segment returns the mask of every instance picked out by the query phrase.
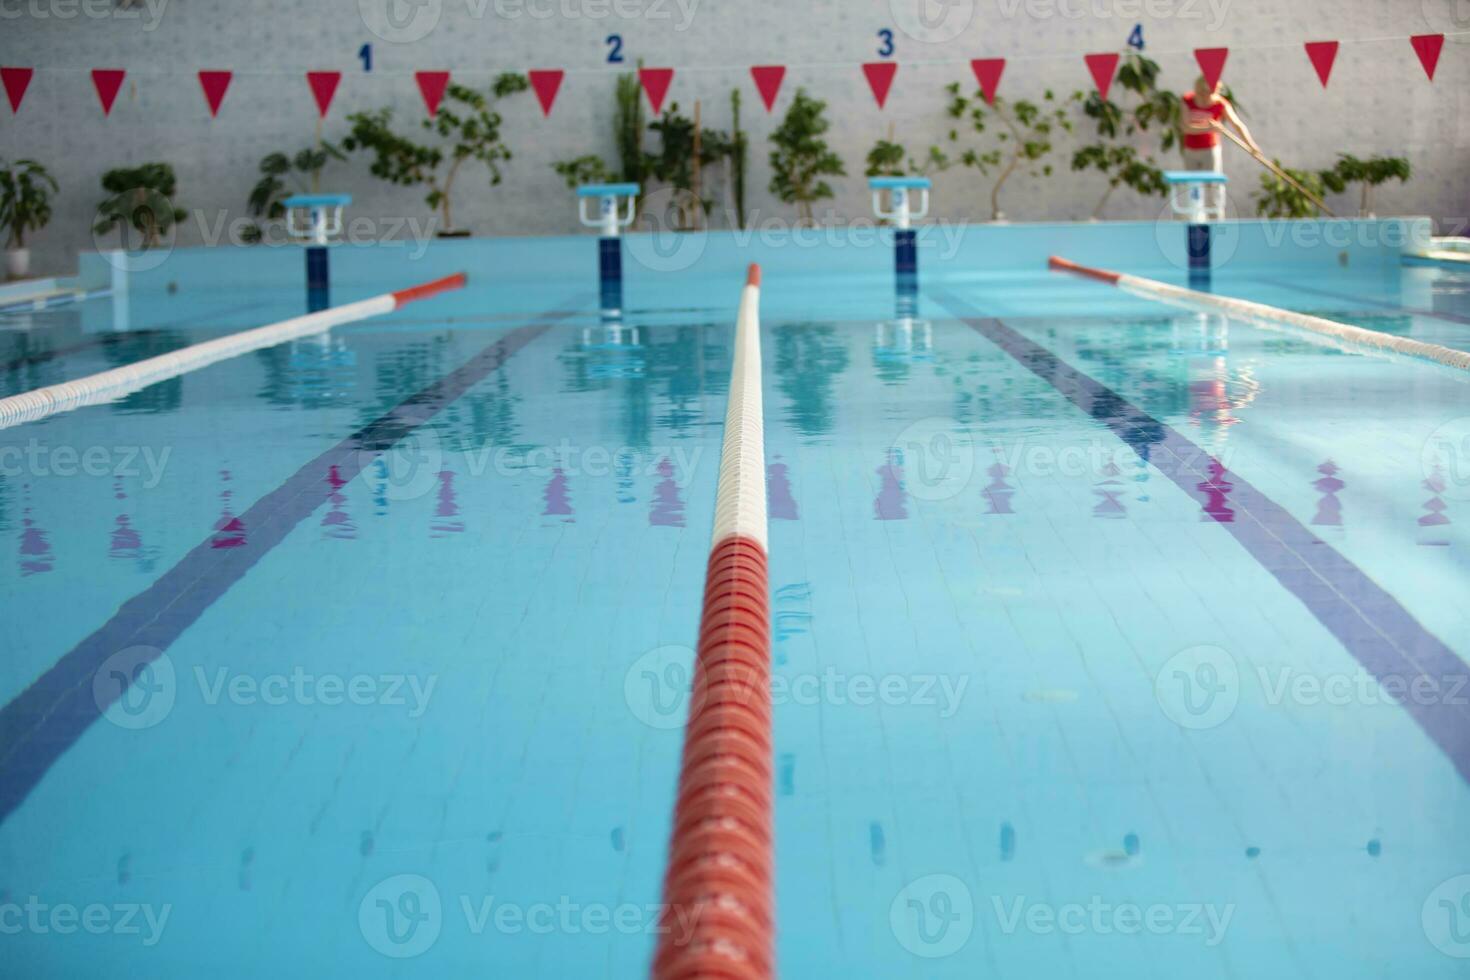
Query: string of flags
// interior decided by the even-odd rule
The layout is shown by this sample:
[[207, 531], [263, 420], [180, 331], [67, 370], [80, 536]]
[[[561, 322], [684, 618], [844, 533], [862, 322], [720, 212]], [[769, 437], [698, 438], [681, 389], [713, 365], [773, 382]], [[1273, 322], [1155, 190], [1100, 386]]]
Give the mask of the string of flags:
[[[639, 82], [655, 115], [660, 113], [677, 71], [672, 67], [638, 67]], [[899, 61], [864, 62], [860, 67], [879, 110], [883, 110], [899, 70]], [[531, 69], [527, 77], [545, 117], [550, 115], [566, 74], [563, 69]], [[1084, 54], [1083, 61], [1101, 98], [1107, 99], [1122, 57], [1118, 52]], [[229, 70], [202, 70], [197, 73], [204, 100], [212, 118], [217, 117], [235, 74]], [[788, 68], [782, 65], [757, 65], [748, 69], [766, 111], [772, 112]], [[414, 76], [429, 117], [437, 112], [452, 77], [449, 70], [415, 71]], [[342, 71], [307, 71], [305, 77], [321, 118], [326, 117], [342, 79]], [[970, 66], [986, 102], [993, 105], [1007, 63], [1005, 57], [970, 60]], [[1339, 40], [1306, 42], [1303, 49], [1323, 88], [1327, 88], [1340, 47]], [[127, 72], [123, 68], [96, 68], [90, 74], [104, 116], [109, 116]], [[14, 115], [18, 112], [35, 74], [34, 68], [0, 66], [0, 79]], [[1412, 35], [1408, 39], [1429, 81], [1433, 82], [1445, 40], [1445, 34]], [[1202, 74], [1212, 87], [1220, 81], [1229, 55], [1229, 47], [1198, 48], [1193, 52]]]

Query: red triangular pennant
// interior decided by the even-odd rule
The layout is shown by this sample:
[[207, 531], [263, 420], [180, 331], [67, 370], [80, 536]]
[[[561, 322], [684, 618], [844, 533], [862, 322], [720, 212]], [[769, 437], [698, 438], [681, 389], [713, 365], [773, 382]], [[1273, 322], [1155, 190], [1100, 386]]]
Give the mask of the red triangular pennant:
[[1095, 53], [1085, 55], [1084, 59], [1093, 78], [1098, 92], [1103, 100], [1107, 99], [1116, 71], [1121, 56], [1116, 53]]
[[1410, 41], [1430, 81], [1433, 81], [1444, 42], [1444, 34], [1412, 35]]
[[987, 103], [993, 106], [999, 83], [1007, 61], [1003, 58], [990, 58], [988, 59], [975, 59], [970, 62], [974, 74], [976, 78], [983, 96]]
[[898, 67], [897, 63], [889, 61], [883, 62], [863, 63], [862, 68], [880, 111], [884, 106]]
[[91, 75], [99, 100], [105, 116], [109, 115], [125, 76], [125, 70], [117, 69], [92, 69]]
[[1324, 88], [1327, 87], [1332, 69], [1340, 46], [1338, 41], [1322, 41], [1320, 42], [1307, 42], [1305, 46], [1306, 52]]
[[342, 76], [341, 71], [308, 71], [306, 76], [321, 118], [325, 118], [327, 114]]
[[1211, 90], [1215, 89], [1219, 84], [1228, 55], [1230, 49], [1223, 47], [1216, 48], [1200, 48], [1195, 50], [1195, 56], [1203, 75]]
[[543, 116], [549, 116], [565, 74], [563, 70], [528, 70], [528, 78], [543, 111]]
[[232, 78], [232, 72], [217, 70], [200, 70], [198, 76], [211, 116], [216, 117]]
[[638, 72], [639, 78], [655, 115], [661, 112], [664, 99], [671, 84], [674, 74], [674, 68], [645, 68], [639, 67]]
[[436, 114], [450, 79], [450, 71], [416, 71], [415, 77], [428, 113], [431, 117]]
[[784, 66], [773, 65], [751, 66], [750, 71], [765, 106], [769, 113], [772, 109], [786, 71]]
[[33, 75], [33, 69], [28, 67], [0, 67], [0, 82], [4, 88], [12, 108], [13, 113], [17, 112]]

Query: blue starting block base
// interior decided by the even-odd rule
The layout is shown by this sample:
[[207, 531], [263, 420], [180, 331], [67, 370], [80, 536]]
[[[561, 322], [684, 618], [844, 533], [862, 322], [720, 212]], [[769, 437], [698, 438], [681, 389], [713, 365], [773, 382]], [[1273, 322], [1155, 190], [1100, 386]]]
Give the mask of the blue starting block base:
[[1190, 287], [1198, 289], [1209, 289], [1212, 264], [1211, 245], [1212, 231], [1210, 224], [1225, 218], [1226, 185], [1229, 179], [1222, 173], [1211, 171], [1165, 171], [1163, 176], [1170, 189], [1170, 206], [1176, 217], [1186, 221], [1186, 248]]
[[[330, 268], [328, 242], [342, 232], [342, 210], [353, 201], [348, 194], [317, 194], [313, 195], [293, 195], [282, 202], [286, 210], [288, 235], [305, 243], [307, 306], [308, 312], [317, 312], [330, 306]], [[297, 225], [297, 214], [304, 214], [306, 219], [302, 225]]]

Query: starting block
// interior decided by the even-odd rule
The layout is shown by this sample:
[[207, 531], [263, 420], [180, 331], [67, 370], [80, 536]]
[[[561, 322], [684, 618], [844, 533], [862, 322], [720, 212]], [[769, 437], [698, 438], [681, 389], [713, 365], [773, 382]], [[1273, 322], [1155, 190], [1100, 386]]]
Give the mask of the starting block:
[[[287, 214], [287, 231], [290, 236], [313, 245], [325, 245], [342, 232], [342, 210], [353, 201], [348, 194], [323, 194], [319, 195], [296, 195], [286, 198], [283, 203]], [[304, 222], [299, 228], [296, 222], [298, 215], [303, 216]]]
[[[897, 177], [873, 177], [868, 180], [873, 197], [873, 212], [878, 219], [891, 221], [895, 228], [895, 269], [900, 276], [917, 274], [916, 236], [912, 228], [912, 220], [925, 217], [928, 213], [931, 181], [924, 177], [901, 176]], [[915, 197], [918, 201], [917, 208], [913, 202]]]
[[[330, 280], [328, 246], [331, 240], [341, 234], [343, 228], [342, 211], [352, 200], [348, 194], [322, 194], [318, 195], [293, 195], [282, 202], [286, 210], [288, 236], [305, 244], [308, 311], [315, 312], [330, 306]], [[303, 220], [298, 226], [298, 217]]]

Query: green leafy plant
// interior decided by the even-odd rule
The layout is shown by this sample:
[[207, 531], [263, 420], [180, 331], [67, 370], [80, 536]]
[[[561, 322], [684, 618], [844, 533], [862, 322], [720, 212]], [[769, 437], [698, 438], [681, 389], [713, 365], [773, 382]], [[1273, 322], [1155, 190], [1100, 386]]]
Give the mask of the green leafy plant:
[[552, 163], [553, 170], [564, 178], [568, 187], [574, 189], [582, 184], [614, 182], [616, 178], [601, 158], [593, 153], [570, 160]]
[[1180, 98], [1158, 87], [1159, 67], [1155, 62], [1135, 52], [1130, 52], [1119, 67], [1116, 87], [1132, 96], [1128, 107], [1103, 97], [1095, 89], [1087, 93], [1075, 91], [1071, 99], [1095, 126], [1096, 138], [1074, 152], [1071, 162], [1072, 171], [1096, 170], [1108, 178], [1108, 185], [1093, 212], [1093, 218], [1100, 218], [1111, 196], [1119, 186], [1127, 187], [1146, 197], [1167, 195], [1168, 188], [1163, 179], [1163, 171], [1148, 148], [1140, 149], [1141, 135], [1152, 130], [1159, 134], [1158, 148], [1161, 153], [1170, 151], [1180, 139], [1182, 112]]
[[724, 158], [730, 153], [732, 142], [728, 133], [699, 126], [692, 120], [679, 114], [679, 105], [675, 102], [648, 128], [659, 135], [658, 152], [649, 156], [649, 174], [685, 194], [676, 195], [676, 227], [682, 231], [696, 227], [697, 217], [693, 212], [696, 207], [707, 213], [713, 203], [703, 197], [697, 176], [705, 166]]
[[737, 228], [744, 229], [746, 221], [745, 195], [746, 179], [746, 170], [748, 159], [748, 136], [740, 127], [740, 114], [741, 98], [739, 89], [731, 89], [732, 128], [728, 159], [731, 170], [731, 180], [735, 223]]
[[831, 126], [824, 116], [826, 102], [809, 97], [803, 89], [798, 89], [786, 116], [770, 138], [775, 147], [769, 158], [773, 175], [768, 187], [785, 203], [797, 205], [800, 219], [809, 223], [813, 221], [812, 205], [815, 201], [833, 197], [833, 188], [823, 177], [846, 175], [844, 164], [821, 137]]
[[[1303, 190], [1268, 170], [1260, 177], [1260, 189], [1254, 196], [1257, 215], [1272, 218], [1314, 218], [1320, 214], [1320, 209]], [[1332, 171], [1315, 172], [1281, 167], [1279, 159], [1275, 164], [1319, 199], [1328, 191], [1340, 192], [1345, 186]]]
[[59, 191], [56, 181], [42, 165], [31, 159], [22, 159], [11, 163], [0, 159], [0, 228], [4, 233], [10, 249], [25, 249], [25, 236], [30, 231], [40, 230], [49, 222], [52, 214], [51, 196]]
[[1361, 184], [1359, 217], [1371, 216], [1373, 203], [1373, 192], [1376, 187], [1391, 180], [1398, 180], [1401, 184], [1406, 182], [1413, 176], [1409, 159], [1398, 157], [1372, 157], [1365, 160], [1345, 153], [1339, 155], [1338, 162], [1332, 170], [1321, 172], [1325, 180], [1329, 172], [1345, 187], [1352, 184]]
[[[994, 119], [1003, 127], [994, 136], [999, 145], [988, 149], [964, 148], [959, 155], [959, 162], [989, 176], [994, 172], [997, 176], [990, 193], [992, 220], [1005, 220], [999, 201], [1002, 188], [1018, 169], [1026, 165], [1033, 177], [1052, 174], [1052, 165], [1043, 162], [1054, 148], [1053, 137], [1058, 130], [1071, 131], [1073, 127], [1065, 112], [1057, 106], [1053, 91], [1045, 90], [1041, 104], [1025, 100], [1010, 102], [1001, 97], [996, 98], [993, 105], [988, 106], [979, 90], [969, 97], [963, 96], [959, 82], [946, 86], [950, 101], [947, 111], [952, 120], [968, 120], [976, 133], [984, 135]], [[960, 141], [959, 128], [951, 128], [947, 137], [953, 144]]]
[[[280, 220], [285, 214], [284, 200], [293, 193], [317, 193], [320, 189], [320, 173], [330, 160], [344, 161], [348, 158], [341, 147], [322, 140], [316, 145], [299, 150], [292, 157], [280, 151], [269, 154], [262, 159], [259, 166], [261, 177], [249, 194], [248, 209], [255, 219]], [[243, 240], [250, 243], [259, 242], [264, 235], [259, 223], [253, 223], [242, 232]]]
[[923, 176], [947, 169], [952, 162], [939, 146], [930, 146], [929, 155], [920, 163], [909, 157], [906, 166], [904, 161], [907, 154], [904, 146], [889, 139], [879, 139], [870, 150], [866, 159], [865, 175], [869, 177], [918, 175]]
[[168, 230], [185, 217], [186, 211], [173, 207], [172, 200], [176, 192], [176, 175], [171, 165], [159, 161], [129, 168], [116, 168], [105, 173], [101, 179], [102, 189], [110, 195], [99, 205], [94, 233], [101, 236], [118, 227], [120, 236], [125, 228], [130, 227], [142, 234], [142, 249], [156, 248]]
[[[392, 109], [355, 113], [347, 117], [353, 128], [341, 144], [346, 151], [365, 150], [375, 155], [369, 171], [375, 176], [394, 184], [409, 186], [422, 184], [430, 188], [425, 200], [429, 207], [440, 210], [443, 227], [441, 234], [453, 233], [452, 200], [453, 185], [463, 165], [474, 159], [487, 165], [492, 187], [502, 182], [500, 163], [510, 160], [513, 155], [501, 136], [502, 117], [493, 108], [494, 102], [529, 88], [527, 77], [516, 73], [503, 73], [494, 80], [489, 94], [458, 84], [451, 84], [436, 114], [422, 123], [423, 128], [449, 142], [446, 146], [422, 145], [391, 130]], [[448, 159], [448, 170], [441, 175], [438, 168]]]
[[642, 87], [635, 73], [625, 73], [618, 77], [615, 87], [614, 133], [616, 150], [621, 169], [621, 181], [638, 184], [641, 188], [646, 182], [650, 167], [648, 155], [644, 150], [644, 120]]
[[[618, 163], [616, 168], [609, 165], [598, 154], [589, 154], [551, 164], [554, 171], [563, 177], [568, 187], [574, 189], [581, 184], [617, 182], [634, 183], [643, 188], [650, 174], [652, 160], [644, 148], [645, 135], [641, 85], [635, 72], [618, 75], [614, 91], [613, 136]], [[635, 220], [641, 205], [641, 199], [635, 202]]]

